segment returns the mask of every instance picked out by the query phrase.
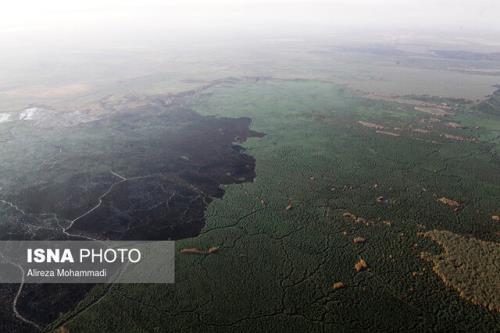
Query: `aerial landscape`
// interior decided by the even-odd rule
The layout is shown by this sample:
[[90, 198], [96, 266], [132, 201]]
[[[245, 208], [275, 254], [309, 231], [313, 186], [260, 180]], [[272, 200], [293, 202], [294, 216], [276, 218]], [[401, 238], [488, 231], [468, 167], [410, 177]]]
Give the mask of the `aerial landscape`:
[[[421, 17], [442, 8], [426, 0], [422, 13], [414, 0], [403, 6], [375, 1], [316, 1], [314, 6], [298, 0], [288, 7], [280, 0], [252, 3], [241, 0], [232, 5], [220, 0], [206, 6], [195, 0], [167, 5], [151, 0], [142, 5], [114, 0], [67, 6], [61, 0], [26, 11], [13, 3], [0, 26], [0, 38], [7, 50], [0, 57], [0, 240], [175, 241], [175, 284], [60, 284], [0, 283], [0, 332], [500, 332], [500, 26], [493, 26], [500, 6], [488, 1], [460, 2], [470, 11], [452, 10], [435, 26], [422, 25]], [[20, 24], [10, 18], [17, 14], [34, 21]], [[353, 23], [363, 20], [374, 29]], [[283, 11], [283, 17], [274, 21], [274, 14]], [[53, 23], [64, 12], [69, 17]]]

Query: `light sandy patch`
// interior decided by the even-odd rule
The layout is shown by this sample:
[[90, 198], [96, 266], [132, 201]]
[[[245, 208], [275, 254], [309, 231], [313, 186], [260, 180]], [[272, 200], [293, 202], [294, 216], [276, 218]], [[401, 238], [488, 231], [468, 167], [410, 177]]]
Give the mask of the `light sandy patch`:
[[443, 108], [433, 107], [425, 107], [417, 106], [419, 107], [414, 107], [415, 110], [421, 112], [433, 115], [434, 116], [445, 116], [452, 115], [453, 113]]
[[54, 98], [58, 98], [72, 96], [80, 95], [88, 92], [92, 89], [89, 85], [85, 84], [81, 84], [73, 84], [58, 86], [34, 86], [23, 88], [19, 88], [0, 92], [0, 94], [10, 97]]
[[446, 134], [442, 134], [443, 137], [449, 140], [452, 140], [460, 142], [473, 142], [477, 140], [474, 138], [465, 137], [456, 135]]
[[377, 130], [376, 133], [386, 135], [395, 137], [399, 137], [400, 135], [400, 134], [392, 132], [387, 131], [383, 131]]
[[362, 121], [358, 121], [359, 124], [363, 126], [368, 128], [379, 129], [379, 130], [384, 129], [384, 126], [378, 124]]
[[456, 207], [460, 206], [459, 202], [455, 200], [444, 197], [442, 197], [436, 200], [439, 202], [445, 204], [449, 206]]
[[419, 133], [426, 134], [430, 133], [430, 131], [425, 129], [417, 128], [411, 130], [414, 132]]
[[392, 102], [400, 104], [413, 106], [432, 107], [437, 107], [438, 105], [436, 104], [423, 101], [415, 99], [402, 97], [398, 96], [378, 94], [376, 93], [361, 93], [361, 96], [369, 99], [386, 101], [388, 102]]
[[463, 98], [472, 100], [484, 98], [495, 90], [494, 86], [499, 82], [498, 77], [488, 73], [483, 75], [454, 72], [453, 71], [403, 67], [398, 65], [392, 66], [381, 66], [380, 63], [365, 60], [364, 64], [353, 66], [351, 61], [345, 63], [344, 68], [348, 68], [351, 74], [346, 83], [351, 87], [359, 90], [378, 94], [403, 96], [410, 95], [426, 95], [442, 97]]
[[457, 129], [462, 129], [466, 127], [458, 123], [454, 122], [447, 122], [446, 125], [446, 127]]
[[6, 122], [10, 120], [10, 114], [4, 113], [0, 113], [0, 123], [2, 123]]
[[36, 107], [32, 107], [26, 109], [19, 114], [19, 120], [33, 120], [36, 114], [43, 110], [41, 109]]

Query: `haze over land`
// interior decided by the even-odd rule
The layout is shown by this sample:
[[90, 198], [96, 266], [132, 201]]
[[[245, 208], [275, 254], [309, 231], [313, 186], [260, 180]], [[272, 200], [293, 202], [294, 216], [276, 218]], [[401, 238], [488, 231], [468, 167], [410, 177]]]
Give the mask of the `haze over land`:
[[[232, 58], [231, 63], [245, 65], [245, 60], [238, 57], [250, 50], [280, 48], [280, 42], [302, 41], [300, 49], [312, 42], [331, 44], [361, 42], [395, 45], [402, 43], [434, 43], [438, 45], [488, 51], [500, 50], [499, 36], [500, 26], [498, 19], [500, 4], [494, 0], [466, 1], [441, 0], [409, 1], [336, 0], [328, 1], [283, 0], [257, 1], [244, 0], [186, 1], [134, 0], [80, 1], [50, 0], [46, 1], [22, 0], [3, 2], [0, 14], [0, 42], [4, 51], [0, 55], [0, 68], [3, 74], [0, 83], [0, 87], [14, 85], [21, 80], [30, 80], [35, 84], [49, 80], [91, 80], [109, 83], [109, 76], [116, 80], [161, 70], [172, 64], [171, 59], [191, 61], [215, 61], [224, 54]], [[268, 63], [265, 69], [270, 70], [278, 63]], [[113, 59], [112, 63], [101, 63]]]
[[197, 332], [314, 331], [498, 331], [499, 299], [500, 175], [500, 2], [491, 0], [468, 1], [270, 0], [105, 1], [23, 0], [1, 4], [0, 23], [0, 239], [176, 239], [176, 283], [171, 285], [52, 286], [42, 285], [0, 285], [0, 331], [23, 332], [69, 328], [70, 332], [185, 331]]

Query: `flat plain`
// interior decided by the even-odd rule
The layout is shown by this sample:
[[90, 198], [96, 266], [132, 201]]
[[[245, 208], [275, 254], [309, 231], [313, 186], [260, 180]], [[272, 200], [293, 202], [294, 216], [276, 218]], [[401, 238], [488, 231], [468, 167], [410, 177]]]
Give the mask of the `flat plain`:
[[[499, 314], [460, 296], [460, 287], [451, 282], [444, 282], [425, 258], [426, 253], [439, 254], [445, 250], [424, 234], [442, 231], [487, 241], [498, 250], [498, 223], [491, 219], [499, 210], [500, 180], [495, 144], [480, 140], [491, 131], [462, 121], [453, 126], [456, 117], [478, 111], [474, 104], [438, 99], [431, 102], [437, 109], [450, 111], [450, 115], [442, 116], [419, 111], [412, 105], [361, 98], [349, 90], [332, 84], [307, 80], [255, 80], [225, 82], [200, 92], [190, 98], [188, 105], [201, 114], [220, 117], [251, 117], [251, 128], [266, 135], [244, 142], [245, 151], [256, 159], [256, 179], [250, 183], [224, 186], [225, 195], [210, 204], [206, 213], [206, 225], [197, 237], [178, 241], [176, 284], [169, 286], [154, 285], [114, 286], [95, 306], [71, 313], [53, 326], [64, 324], [72, 331], [120, 331], [127, 328], [137, 331], [257, 331], [262, 329], [315, 331], [404, 330], [420, 331], [467, 330], [496, 331]], [[449, 272], [464, 285], [476, 284], [475, 274], [498, 276], [498, 256], [492, 256], [493, 265], [482, 265], [483, 272]], [[200, 255], [183, 254], [181, 249], [218, 247], [217, 253]], [[493, 283], [476, 292], [498, 294], [498, 284]], [[367, 267], [354, 268], [362, 258]], [[476, 260], [482, 260], [474, 253], [469, 254]], [[333, 286], [342, 281], [343, 289]]]
[[30, 83], [12, 74], [0, 82], [0, 214], [3, 239], [176, 239], [176, 283], [169, 285], [44, 286], [1, 285], [0, 319], [4, 331], [23, 332], [250, 332], [261, 331], [305, 332], [411, 331], [499, 331], [500, 221], [500, 97], [498, 68], [500, 63], [492, 51], [472, 52], [460, 43], [453, 48], [437, 43], [374, 47], [372, 43], [261, 39], [236, 43], [238, 47], [217, 52], [192, 46], [189, 50], [95, 54], [90, 62], [88, 54], [57, 58], [50, 61], [65, 64], [57, 74], [36, 66], [25, 71], [34, 75]]

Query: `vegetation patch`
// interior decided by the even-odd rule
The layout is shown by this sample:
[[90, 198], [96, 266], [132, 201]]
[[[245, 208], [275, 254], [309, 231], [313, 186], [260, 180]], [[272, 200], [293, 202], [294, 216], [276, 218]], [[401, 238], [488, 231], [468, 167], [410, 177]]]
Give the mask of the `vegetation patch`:
[[428, 237], [438, 244], [443, 248], [443, 252], [438, 255], [434, 255], [427, 253], [422, 253], [423, 258], [432, 262], [434, 271], [448, 287], [452, 288], [458, 291], [461, 297], [471, 302], [482, 306], [492, 311], [500, 312], [500, 285], [499, 281], [500, 271], [500, 243], [484, 241], [473, 237], [462, 236], [448, 231], [433, 230], [423, 234], [423, 236]]

